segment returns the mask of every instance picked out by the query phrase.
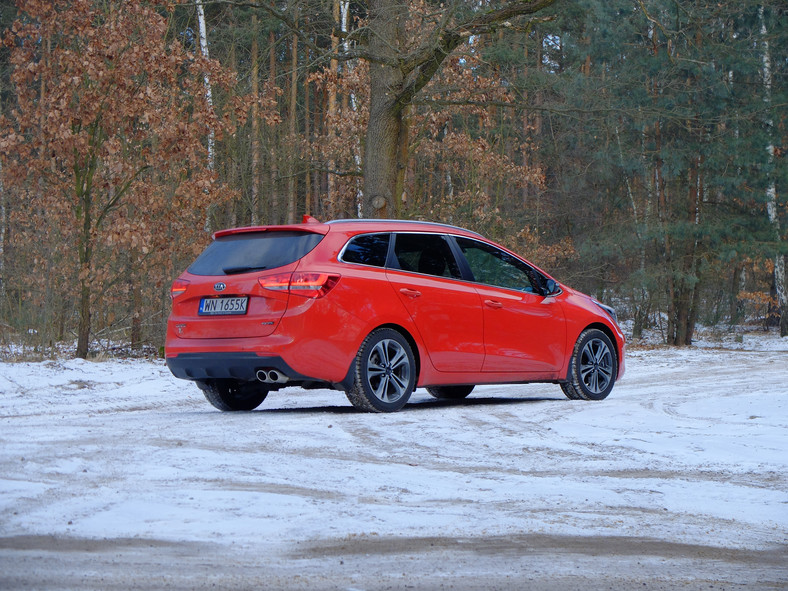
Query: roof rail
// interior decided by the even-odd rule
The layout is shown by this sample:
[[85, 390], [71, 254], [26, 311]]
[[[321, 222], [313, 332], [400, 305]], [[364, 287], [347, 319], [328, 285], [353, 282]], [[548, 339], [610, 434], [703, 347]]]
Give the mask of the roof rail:
[[428, 225], [442, 227], [449, 229], [459, 230], [473, 234], [482, 237], [480, 233], [459, 226], [436, 222], [421, 220], [386, 219], [369, 218], [348, 218], [344, 219], [337, 219], [326, 222], [327, 224], [338, 223], [354, 223], [358, 222], [365, 223], [395, 223], [419, 225]]

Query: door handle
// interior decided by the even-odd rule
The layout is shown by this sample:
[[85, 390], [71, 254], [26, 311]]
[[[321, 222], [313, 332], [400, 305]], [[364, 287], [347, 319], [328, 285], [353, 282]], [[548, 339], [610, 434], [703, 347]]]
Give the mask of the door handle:
[[503, 304], [499, 301], [487, 299], [483, 302], [488, 306], [495, 309], [499, 309], [503, 307]]
[[403, 295], [413, 298], [416, 298], [422, 295], [420, 291], [408, 288], [401, 288], [400, 291]]

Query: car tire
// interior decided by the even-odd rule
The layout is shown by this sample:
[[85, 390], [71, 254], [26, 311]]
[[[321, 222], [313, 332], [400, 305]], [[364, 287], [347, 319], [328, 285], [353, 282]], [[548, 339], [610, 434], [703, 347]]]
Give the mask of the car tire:
[[586, 329], [579, 337], [574, 347], [566, 383], [561, 384], [562, 389], [567, 397], [574, 400], [601, 400], [607, 397], [611, 391], [615, 383], [617, 375], [617, 356], [615, 348], [610, 339], [605, 333], [597, 329]]
[[197, 383], [208, 401], [217, 409], [223, 411], [249, 411], [258, 407], [265, 399], [269, 391], [264, 385], [253, 382], [248, 382], [233, 380], [212, 380], [210, 381]]
[[572, 400], [581, 400], [582, 398], [576, 393], [574, 385], [567, 382], [560, 384], [562, 390], [568, 399]]
[[435, 386], [426, 388], [428, 393], [436, 399], [456, 400], [463, 399], [470, 395], [474, 388], [474, 385], [460, 385], [456, 386]]
[[415, 387], [416, 379], [416, 367], [415, 358], [410, 345], [403, 335], [393, 329], [384, 328], [376, 330], [369, 334], [362, 344], [354, 362], [355, 377], [353, 387], [345, 393], [353, 406], [359, 409], [370, 412], [394, 412], [400, 410], [408, 401]]

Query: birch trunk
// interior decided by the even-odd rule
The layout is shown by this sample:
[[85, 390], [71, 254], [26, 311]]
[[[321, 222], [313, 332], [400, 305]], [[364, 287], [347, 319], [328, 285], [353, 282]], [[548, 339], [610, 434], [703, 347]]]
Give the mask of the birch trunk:
[[[196, 4], [198, 19], [199, 41], [201, 54], [205, 59], [209, 58], [207, 38], [207, 32], [204, 9], [202, 0], [196, 0]], [[210, 126], [207, 140], [208, 162], [208, 169], [212, 171], [215, 169], [215, 136], [213, 128]], [[213, 112], [213, 104], [210, 75], [206, 72], [203, 77], [206, 99], [210, 111]], [[209, 234], [212, 230], [212, 219], [214, 206], [210, 205], [207, 209], [204, 227], [204, 230]]]
[[[766, 124], [768, 132], [767, 159], [767, 183], [766, 198], [768, 219], [772, 227], [775, 241], [779, 246], [782, 234], [777, 209], [776, 185], [773, 170], [775, 159], [775, 149], [773, 137], [774, 131], [774, 126], [771, 114], [772, 72], [771, 58], [763, 6], [760, 6], [758, 11], [762, 41], [762, 74], [764, 94], [767, 115]], [[785, 276], [785, 258], [778, 249], [774, 262], [774, 273], [773, 277], [777, 302], [777, 312], [780, 317], [780, 333], [783, 337], [788, 336], [788, 299], [786, 295]]]
[[[205, 59], [209, 59], [209, 54], [207, 38], [207, 32], [205, 16], [202, 0], [196, 0], [199, 30], [199, 39], [201, 54]], [[214, 170], [215, 148], [215, 134], [212, 128], [209, 130], [208, 145], [208, 166], [210, 170]], [[203, 77], [206, 96], [206, 101], [211, 111], [213, 110], [213, 105], [211, 83], [209, 74], [206, 72]]]

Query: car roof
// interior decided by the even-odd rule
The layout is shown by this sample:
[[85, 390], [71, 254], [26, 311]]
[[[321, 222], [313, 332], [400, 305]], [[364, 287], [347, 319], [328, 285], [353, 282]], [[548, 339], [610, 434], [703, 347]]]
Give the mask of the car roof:
[[480, 234], [460, 227], [442, 223], [414, 220], [380, 219], [340, 219], [322, 223], [315, 219], [305, 215], [302, 224], [273, 225], [265, 226], [252, 226], [226, 229], [214, 232], [213, 239], [233, 234], [274, 231], [305, 231], [324, 234], [330, 231], [338, 231], [353, 234], [380, 232], [428, 232], [445, 233], [449, 231], [456, 234], [482, 238]]

